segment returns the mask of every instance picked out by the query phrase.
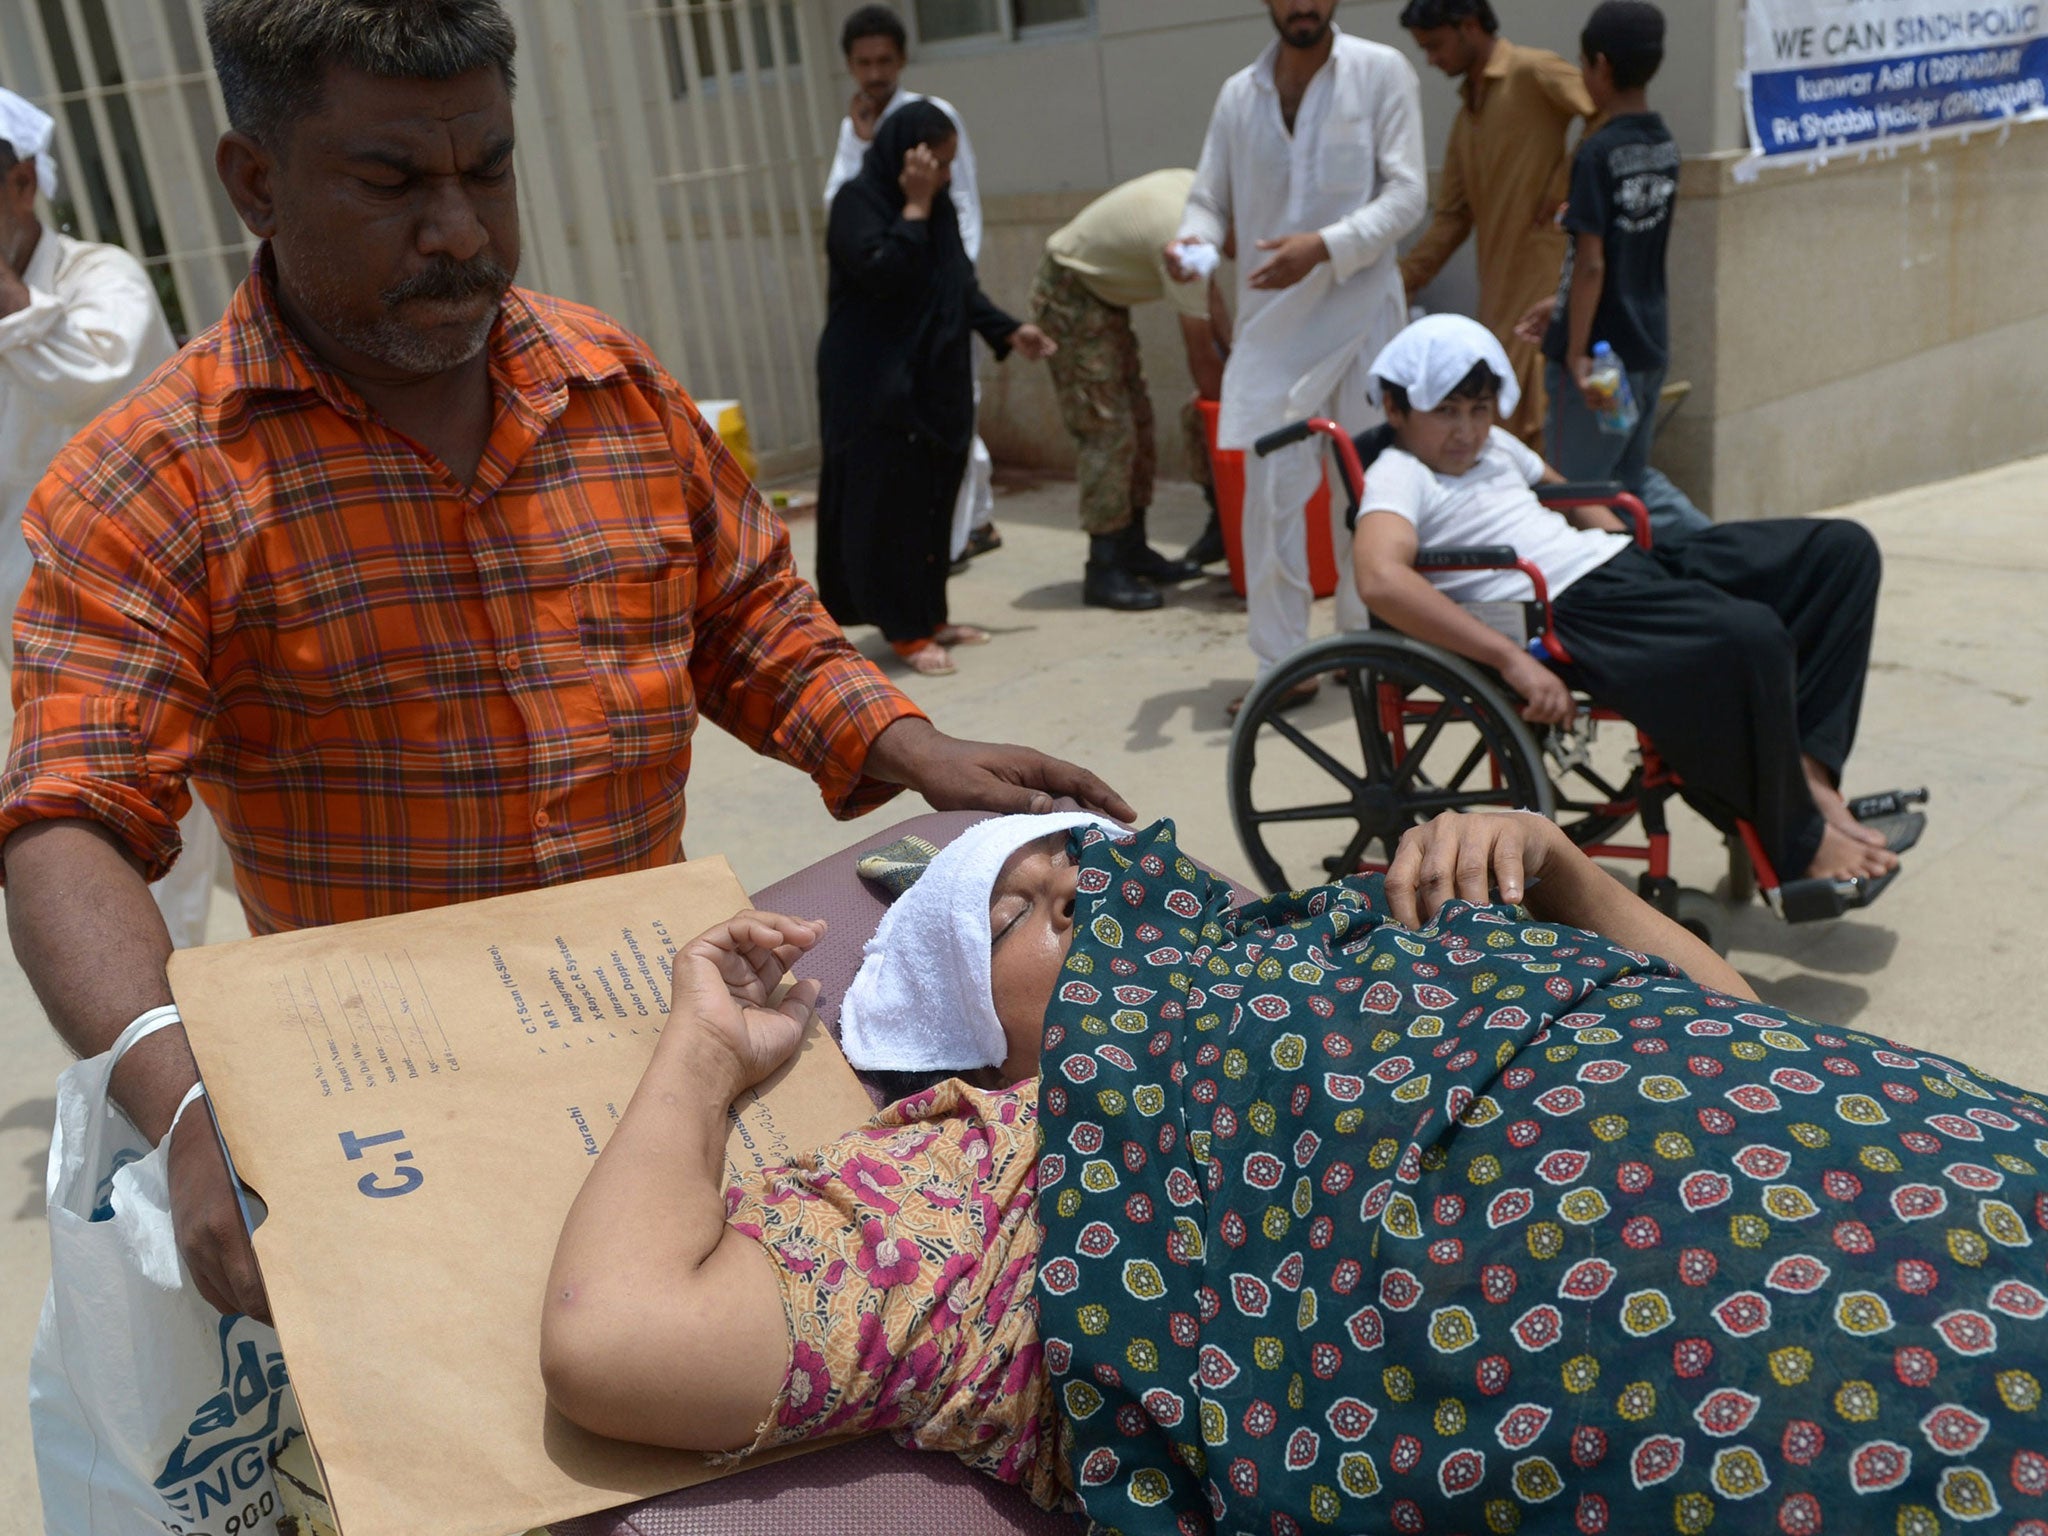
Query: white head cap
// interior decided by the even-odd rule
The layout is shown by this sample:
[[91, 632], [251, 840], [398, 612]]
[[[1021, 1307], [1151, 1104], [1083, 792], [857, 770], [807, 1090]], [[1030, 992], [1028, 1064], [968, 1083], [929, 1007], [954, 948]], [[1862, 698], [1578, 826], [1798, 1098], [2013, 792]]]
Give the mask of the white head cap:
[[992, 994], [990, 897], [1004, 862], [1021, 847], [1055, 832], [1092, 824], [1122, 832], [1099, 816], [1078, 812], [998, 817], [971, 826], [938, 854], [916, 883], [885, 914], [841, 1006], [841, 1046], [850, 1064], [865, 1071], [968, 1071], [1001, 1064], [1010, 1054]]
[[50, 150], [56, 124], [51, 117], [12, 91], [0, 87], [0, 141], [6, 142], [19, 160], [34, 160], [39, 189], [45, 199], [55, 198], [57, 188], [56, 164]]
[[1512, 415], [1520, 401], [1519, 383], [1503, 346], [1489, 329], [1466, 316], [1436, 313], [1410, 324], [1392, 339], [1373, 361], [1368, 391], [1371, 402], [1380, 406], [1380, 380], [1396, 385], [1406, 392], [1411, 409], [1427, 412], [1436, 409], [1477, 365], [1484, 362], [1500, 382], [1497, 413], [1502, 419]]

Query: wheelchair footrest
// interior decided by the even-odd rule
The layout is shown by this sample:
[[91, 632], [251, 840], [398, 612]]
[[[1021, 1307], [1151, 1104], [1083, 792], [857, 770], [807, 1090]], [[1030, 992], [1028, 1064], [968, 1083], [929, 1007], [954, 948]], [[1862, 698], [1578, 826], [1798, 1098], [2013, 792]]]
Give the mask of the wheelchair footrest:
[[1926, 803], [1930, 798], [1929, 789], [1922, 787], [1915, 789], [1896, 789], [1877, 794], [1857, 797], [1847, 802], [1851, 815], [1860, 821], [1868, 823], [1908, 811], [1913, 806]]
[[1849, 911], [1871, 906], [1896, 877], [1899, 871], [1895, 870], [1873, 879], [1846, 879], [1810, 878], [1783, 882], [1778, 889], [1779, 910], [1786, 923], [1796, 924], [1837, 919]]
[[1923, 812], [1909, 811], [1890, 815], [1859, 818], [1860, 824], [1885, 836], [1887, 849], [1894, 854], [1902, 854], [1917, 844], [1925, 830], [1927, 819]]

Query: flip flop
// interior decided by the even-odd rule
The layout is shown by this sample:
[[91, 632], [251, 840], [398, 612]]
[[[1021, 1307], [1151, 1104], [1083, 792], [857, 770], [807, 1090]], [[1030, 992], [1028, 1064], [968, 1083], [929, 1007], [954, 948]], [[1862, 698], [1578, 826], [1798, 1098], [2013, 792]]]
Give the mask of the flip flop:
[[990, 633], [974, 625], [950, 624], [941, 627], [933, 637], [933, 642], [946, 647], [987, 645], [992, 639]]
[[909, 650], [896, 652], [900, 659], [913, 671], [923, 676], [942, 676], [954, 674], [958, 670], [944, 645], [929, 640]]
[[[1292, 710], [1306, 705], [1316, 697], [1320, 686], [1319, 679], [1312, 677], [1283, 691], [1276, 703], [1276, 710]], [[1249, 694], [1233, 699], [1226, 707], [1226, 717], [1234, 721], [1242, 710]]]

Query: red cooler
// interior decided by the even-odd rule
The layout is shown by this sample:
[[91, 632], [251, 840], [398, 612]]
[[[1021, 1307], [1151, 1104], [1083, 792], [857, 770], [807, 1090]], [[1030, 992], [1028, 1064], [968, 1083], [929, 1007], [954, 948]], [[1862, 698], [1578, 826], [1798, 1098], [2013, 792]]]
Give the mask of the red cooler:
[[[1207, 400], [1196, 402], [1203, 417], [1212, 465], [1217, 506], [1232, 586], [1241, 597], [1246, 593], [1241, 528], [1245, 490], [1244, 452], [1237, 450], [1219, 450], [1216, 445], [1219, 405]], [[1321, 484], [1305, 507], [1310, 582], [1316, 598], [1330, 598], [1336, 591], [1337, 571], [1332, 538], [1331, 494], [1326, 466]]]

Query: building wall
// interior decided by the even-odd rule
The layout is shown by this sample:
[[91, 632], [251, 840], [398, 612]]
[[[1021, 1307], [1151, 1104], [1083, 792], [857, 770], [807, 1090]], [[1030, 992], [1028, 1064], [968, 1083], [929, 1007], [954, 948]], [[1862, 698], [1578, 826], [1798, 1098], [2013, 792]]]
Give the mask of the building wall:
[[1795, 514], [2048, 451], [2048, 420], [2038, 403], [2048, 385], [2048, 251], [2039, 234], [2048, 204], [2048, 125], [2035, 124], [1807, 171], [1776, 170], [1747, 185], [1734, 179], [1732, 155], [1690, 164], [1682, 189], [1672, 266], [1675, 352], [1696, 390], [1665, 436], [1662, 457], [1675, 480], [1706, 497], [1720, 518]]
[[[1274, 36], [1263, 0], [1097, 0], [1096, 35], [1045, 42], [935, 48], [915, 56], [904, 79], [915, 89], [947, 98], [961, 111], [972, 137], [986, 190], [995, 195], [1101, 189], [1155, 169], [1195, 163], [1217, 89], [1230, 74], [1250, 63]], [[1667, 0], [1667, 63], [1657, 82], [1658, 103], [1688, 154], [1741, 146], [1743, 127], [1731, 81], [1739, 61], [1739, 0]], [[1400, 47], [1422, 72], [1427, 142], [1431, 163], [1439, 161], [1452, 114], [1453, 84], [1428, 69], [1397, 21], [1403, 0], [1344, 0], [1336, 19], [1348, 32]], [[1576, 58], [1577, 34], [1593, 0], [1495, 0], [1505, 35]], [[858, 0], [824, 0], [832, 35]], [[835, 97], [842, 111], [850, 86]]]

